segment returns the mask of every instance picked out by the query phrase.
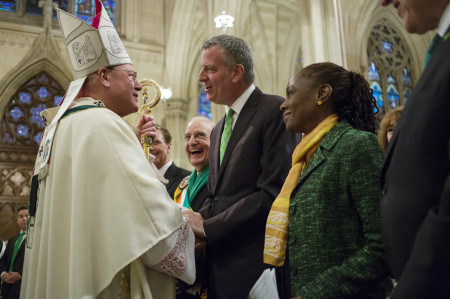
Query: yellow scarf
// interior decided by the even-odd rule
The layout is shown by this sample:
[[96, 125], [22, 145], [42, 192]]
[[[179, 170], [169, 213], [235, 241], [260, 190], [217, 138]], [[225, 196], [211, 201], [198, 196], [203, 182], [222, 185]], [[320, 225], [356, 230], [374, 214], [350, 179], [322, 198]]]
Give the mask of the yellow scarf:
[[301, 141], [296, 147], [292, 156], [292, 166], [280, 192], [273, 204], [269, 213], [266, 226], [264, 253], [264, 263], [276, 266], [281, 266], [284, 264], [287, 242], [288, 232], [290, 196], [299, 179], [302, 172], [316, 151], [325, 135], [338, 123], [338, 116], [334, 114], [329, 116], [324, 120], [315, 128], [308, 135], [304, 135]]

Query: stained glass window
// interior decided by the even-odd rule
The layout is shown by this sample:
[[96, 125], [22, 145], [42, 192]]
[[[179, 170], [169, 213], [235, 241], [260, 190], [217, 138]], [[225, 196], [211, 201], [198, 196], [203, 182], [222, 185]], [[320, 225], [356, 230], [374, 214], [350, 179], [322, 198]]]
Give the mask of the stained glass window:
[[386, 81], [387, 85], [387, 98], [389, 102], [389, 107], [390, 109], [394, 109], [400, 105], [399, 100], [399, 96], [396, 79], [393, 77], [392, 73], [388, 73]]
[[201, 92], [199, 95], [198, 102], [199, 112], [199, 116], [203, 116], [209, 119], [211, 119], [211, 103], [206, 98], [206, 93], [204, 89], [203, 88]]
[[[83, 20], [88, 23], [91, 23], [95, 14], [95, 1], [93, 0], [76, 0], [75, 5], [75, 15], [79, 18]], [[115, 1], [107, 1], [103, 0], [102, 2], [112, 22], [115, 23], [115, 14], [116, 10], [115, 5]]]
[[402, 81], [404, 88], [403, 95], [405, 103], [408, 100], [412, 93], [413, 83], [411, 77], [411, 75], [407, 68], [406, 67], [403, 69], [402, 76]]
[[380, 77], [378, 69], [374, 62], [372, 61], [369, 66], [369, 80], [374, 81], [380, 81]]
[[403, 69], [402, 76], [402, 80], [403, 84], [408, 85], [412, 85], [412, 82], [411, 75], [406, 67]]
[[59, 84], [49, 75], [45, 72], [40, 72], [32, 78], [17, 91], [7, 106], [4, 113], [0, 134], [0, 142], [4, 144], [9, 144], [37, 146], [40, 144], [45, 125], [39, 113], [48, 108], [59, 105], [65, 93]]
[[373, 91], [373, 95], [376, 101], [379, 113], [384, 113], [385, 107], [384, 109], [384, 104], [382, 91], [378, 82], [372, 82], [371, 87]]
[[368, 75], [370, 84], [373, 90], [373, 94], [376, 99], [380, 112], [377, 117], [382, 119], [384, 112], [405, 104], [413, 89], [413, 76], [409, 70], [411, 69], [411, 57], [409, 48], [404, 43], [402, 38], [386, 18], [382, 18], [372, 29], [369, 36], [367, 51], [369, 62], [369, 66]]
[[388, 40], [384, 40], [380, 43], [382, 43], [382, 47], [384, 51], [388, 54], [389, 54], [393, 51], [392, 47], [393, 47], [391, 42], [387, 41]]
[[16, 11], [17, 9], [17, 0], [13, 1], [0, 1], [0, 10], [9, 11]]
[[[68, 12], [74, 15], [88, 23], [91, 23], [95, 13], [95, 0], [52, 0], [53, 3], [60, 9]], [[21, 0], [21, 3], [17, 0], [0, 0], [0, 11], [10, 11], [19, 13], [18, 16], [43, 16], [43, 7], [45, 0]], [[119, 1], [111, 0], [102, 0], [103, 5], [108, 13], [112, 22], [116, 24], [116, 9]], [[55, 24], [57, 16], [56, 9], [52, 9], [53, 23]], [[20, 22], [20, 19], [15, 18], [13, 22], [16, 21]]]
[[39, 4], [39, 1], [33, 0], [26, 0], [26, 6], [25, 10], [26, 14], [38, 15], [42, 15], [42, 7], [39, 7], [38, 2]]
[[[68, 11], [69, 4], [69, 0], [53, 0], [53, 3], [57, 3], [58, 4], [58, 8], [65, 11]], [[54, 13], [54, 17], [56, 13], [56, 12], [55, 10]]]
[[[42, 15], [42, 6], [39, 5], [40, 0], [26, 0], [25, 11], [28, 14], [38, 15]], [[53, 0], [53, 3], [57, 4], [58, 8], [64, 10], [64, 11], [68, 11], [69, 5], [69, 0]], [[53, 10], [53, 17], [56, 18], [56, 10]]]

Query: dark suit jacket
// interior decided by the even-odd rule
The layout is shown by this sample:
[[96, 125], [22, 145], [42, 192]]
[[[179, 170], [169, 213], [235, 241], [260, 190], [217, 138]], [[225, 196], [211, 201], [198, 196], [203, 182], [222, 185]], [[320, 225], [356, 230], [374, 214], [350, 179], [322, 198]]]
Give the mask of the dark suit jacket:
[[182, 180], [187, 176], [191, 174], [191, 171], [176, 166], [174, 162], [172, 162], [172, 164], [167, 170], [164, 175], [165, 178], [169, 180], [168, 184], [166, 184], [166, 188], [171, 198], [172, 198], [173, 200], [175, 191]]
[[389, 146], [382, 173], [382, 233], [389, 264], [394, 276], [399, 281], [390, 299], [405, 298], [449, 298], [450, 292], [450, 119], [450, 39], [440, 41], [406, 105]]
[[[14, 247], [19, 235], [16, 235], [9, 240], [6, 249], [5, 253], [0, 262], [0, 274], [4, 272], [9, 272], [9, 265], [10, 265]], [[20, 295], [20, 291], [21, 285], [22, 280], [20, 280], [14, 284], [8, 284], [2, 281], [1, 294], [5, 299], [19, 299]], [[12, 272], [18, 272], [22, 276], [25, 248], [26, 238], [20, 246], [13, 264], [13, 268]]]
[[[194, 284], [202, 280], [202, 292], [206, 286], [206, 282], [204, 282], [204, 278], [203, 274], [205, 271], [204, 266], [205, 268], [204, 261], [204, 253], [196, 253], [196, 279]], [[208, 194], [206, 184], [197, 194], [192, 201], [190, 205], [191, 209], [195, 212], [197, 212], [203, 207], [206, 200]], [[184, 291], [176, 295], [176, 299], [193, 299], [200, 298], [200, 294], [192, 295]], [[184, 286], [184, 290], [190, 288], [187, 284], [179, 280], [178, 283]], [[205, 217], [204, 215], [201, 216]]]
[[194, 212], [197, 212], [203, 207], [207, 197], [208, 196], [207, 185], [205, 185], [197, 194], [190, 204], [190, 206]]
[[204, 225], [208, 245], [207, 249], [209, 274], [208, 298], [246, 298], [251, 288], [266, 267], [263, 263], [264, 236], [266, 220], [273, 201], [279, 192], [291, 165], [291, 156], [296, 144], [296, 135], [286, 132], [280, 109], [283, 98], [276, 96], [263, 94], [257, 87], [250, 96], [239, 115], [224, 154], [222, 165], [219, 168], [219, 156], [220, 140], [224, 125], [224, 118], [219, 121], [212, 131], [209, 160], [210, 167], [207, 204], [209, 219], [205, 220]]

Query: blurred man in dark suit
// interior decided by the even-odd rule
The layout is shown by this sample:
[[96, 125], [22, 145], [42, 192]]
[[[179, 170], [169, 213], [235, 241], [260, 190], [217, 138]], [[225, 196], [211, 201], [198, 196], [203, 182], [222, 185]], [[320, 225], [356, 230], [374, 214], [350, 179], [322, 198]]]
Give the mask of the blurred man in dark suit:
[[0, 263], [0, 269], [2, 285], [1, 288], [1, 294], [4, 299], [19, 299], [20, 293], [24, 260], [25, 244], [28, 210], [28, 206], [20, 206], [18, 210], [17, 223], [20, 229], [20, 233], [9, 240], [4, 255]]
[[192, 172], [177, 166], [170, 158], [170, 156], [172, 137], [169, 131], [165, 128], [156, 125], [156, 134], [153, 142], [150, 147], [150, 153], [156, 158], [153, 162], [158, 169], [161, 173], [168, 181], [166, 185], [166, 189], [173, 200], [175, 191], [182, 180]]
[[450, 139], [450, 27], [450, 0], [380, 0], [381, 5], [393, 4], [403, 20], [405, 28], [411, 33], [423, 34], [437, 28], [438, 32], [432, 42], [425, 59], [425, 69], [406, 105], [389, 145], [381, 176], [382, 190], [382, 233], [388, 260], [392, 273], [398, 284], [391, 295], [391, 299], [406, 298], [449, 298], [450, 294]]

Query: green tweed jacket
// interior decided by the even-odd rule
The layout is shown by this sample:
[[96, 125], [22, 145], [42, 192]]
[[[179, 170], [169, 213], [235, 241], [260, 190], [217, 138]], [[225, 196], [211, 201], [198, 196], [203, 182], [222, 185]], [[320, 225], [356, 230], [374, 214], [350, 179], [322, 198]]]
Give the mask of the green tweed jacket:
[[303, 299], [314, 298], [386, 298], [392, 288], [389, 272], [385, 260], [380, 234], [380, 194], [379, 179], [383, 156], [375, 134], [354, 129], [345, 121], [341, 121], [326, 135], [309, 163], [304, 170], [291, 196], [289, 214], [289, 257], [291, 280], [291, 297], [299, 296]]

